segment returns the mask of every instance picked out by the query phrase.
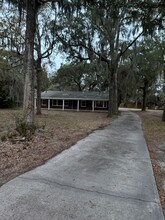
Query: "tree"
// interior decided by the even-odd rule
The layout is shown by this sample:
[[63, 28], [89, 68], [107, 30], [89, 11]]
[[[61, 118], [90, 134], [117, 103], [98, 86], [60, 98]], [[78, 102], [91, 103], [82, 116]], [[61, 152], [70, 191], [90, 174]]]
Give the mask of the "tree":
[[15, 4], [17, 6], [20, 12], [20, 16], [22, 15], [22, 11], [26, 8], [26, 24], [25, 43], [25, 47], [24, 66], [25, 78], [24, 89], [23, 110], [23, 115], [25, 123], [29, 124], [33, 124], [34, 122], [34, 40], [36, 24], [36, 16], [38, 9], [41, 5], [43, 3], [41, 0], [41, 2], [33, 0], [29, 1], [13, 0], [7, 2]]
[[44, 10], [39, 13], [38, 14], [36, 20], [37, 20], [36, 25], [36, 33], [35, 37], [34, 48], [36, 52], [36, 57], [37, 57], [35, 61], [36, 70], [37, 88], [37, 105], [36, 114], [41, 114], [41, 99], [42, 75], [42, 61], [45, 59], [49, 59], [51, 54], [53, 53], [54, 46], [55, 44], [55, 40], [53, 36], [52, 38], [51, 32], [52, 26], [53, 24], [52, 19], [50, 16], [50, 11], [48, 7], [47, 10]]
[[149, 39], [143, 40], [143, 41], [139, 46], [136, 51], [136, 73], [138, 77], [138, 80], [137, 85], [139, 85], [143, 95], [142, 96], [142, 111], [145, 111], [146, 109], [147, 94], [149, 94], [149, 90], [151, 90], [153, 84], [155, 83], [158, 78], [158, 74], [160, 74], [162, 70], [163, 65], [162, 64], [162, 50], [160, 42], [159, 44], [159, 39], [155, 39], [151, 38], [153, 39]]
[[[109, 112], [110, 115], [117, 112], [117, 103], [118, 105], [117, 96], [117, 70], [120, 59], [123, 55], [143, 33], [151, 33], [153, 30], [151, 21], [162, 23], [159, 13], [157, 1], [148, 1], [147, 4], [143, 1], [113, 1], [109, 0], [101, 1], [96, 1], [85, 0], [83, 1], [73, 1], [72, 3], [69, 1], [52, 1], [54, 2], [58, 2], [59, 8], [62, 8], [63, 13], [59, 19], [61, 21], [66, 21], [64, 18], [67, 11], [75, 17], [66, 16], [69, 23], [61, 23], [61, 33], [55, 34], [63, 44], [64, 49], [69, 49], [70, 54], [78, 59], [82, 60], [90, 59], [91, 61], [95, 60], [107, 63], [110, 101]], [[33, 72], [33, 65], [34, 33], [36, 29], [35, 21], [35, 17], [40, 6], [44, 5], [49, 0], [23, 1], [13, 0], [12, 2], [17, 4], [21, 9], [25, 6], [27, 14], [26, 27], [26, 56], [25, 61], [26, 79], [24, 97], [24, 118], [27, 123], [33, 123], [34, 119], [34, 110], [33, 101], [34, 97]], [[126, 40], [130, 33], [134, 35], [136, 34], [136, 37], [129, 42]], [[131, 33], [128, 27], [129, 24], [134, 24], [133, 32]], [[145, 28], [139, 33], [139, 26]], [[84, 53], [88, 55], [87, 57], [83, 57]], [[71, 5], [75, 7], [73, 12]], [[146, 20], [148, 23], [150, 25], [146, 25]], [[162, 4], [158, 6], [162, 7]]]
[[[162, 47], [163, 51], [163, 56], [162, 56], [164, 64], [164, 68], [162, 72], [163, 78], [163, 91], [165, 95], [165, 38], [163, 38], [163, 43]], [[164, 106], [162, 118], [162, 121], [165, 121], [165, 100], [164, 102]]]
[[127, 101], [131, 100], [135, 102], [140, 101], [142, 104], [142, 110], [145, 111], [146, 107], [147, 97], [152, 95], [153, 97], [158, 92], [157, 88], [161, 86], [159, 82], [158, 86], [158, 80], [162, 72], [163, 68], [163, 54], [161, 38], [156, 35], [152, 37], [145, 37], [140, 41], [136, 42], [135, 46], [127, 52], [127, 56], [122, 62], [122, 66], [119, 66], [119, 70], [118, 79], [119, 77], [118, 85], [120, 98]]
[[[98, 1], [88, 2], [87, 7], [82, 11], [74, 15], [74, 17], [68, 17], [64, 15], [61, 15], [61, 32], [55, 34], [62, 44], [63, 49], [69, 53], [69, 57], [74, 59], [83, 60], [90, 60], [91, 62], [106, 63], [107, 67], [108, 74], [109, 94], [109, 114], [110, 116], [118, 111], [118, 82], [117, 75], [119, 63], [121, 58], [126, 52], [136, 41], [142, 34], [147, 33], [148, 27], [145, 27], [145, 30], [139, 31], [139, 25], [142, 29], [143, 24], [146, 19], [146, 15], [148, 15], [147, 10], [150, 10], [145, 8], [145, 13], [138, 1], [131, 2], [127, 1], [115, 1], [107, 0], [102, 2]], [[132, 39], [129, 42], [128, 38]], [[141, 10], [137, 11], [139, 7]], [[133, 38], [134, 34], [137, 36]]]
[[[23, 60], [23, 55], [25, 47], [25, 33], [24, 35], [25, 27], [25, 21], [23, 18], [20, 24], [19, 18], [19, 14], [18, 14], [16, 9], [14, 8], [9, 9], [5, 7], [0, 9], [1, 13], [0, 14], [0, 21], [1, 19], [0, 26], [1, 29], [0, 34], [0, 48], [3, 50], [14, 51], [19, 56], [20, 60]], [[13, 64], [13, 66], [16, 66], [16, 64]]]
[[[12, 51], [2, 50], [4, 51], [0, 51], [0, 104], [1, 102], [0, 106], [3, 107], [10, 107], [22, 104], [23, 83], [23, 79], [22, 62], [21, 63], [17, 53], [13, 51], [11, 52]], [[13, 63], [14, 65], [16, 63], [17, 65], [13, 67]]]
[[118, 105], [119, 107], [122, 102], [125, 106], [125, 104], [133, 100], [136, 100], [137, 82], [135, 74], [132, 68], [132, 64], [131, 60], [127, 59], [121, 64], [119, 64], [118, 73]]
[[25, 55], [24, 60], [25, 58], [24, 65], [25, 79], [24, 88], [24, 92], [23, 109], [23, 113], [24, 121], [28, 124], [33, 124], [34, 122], [34, 41], [36, 25], [36, 21], [37, 5], [35, 0], [30, 0], [32, 1], [26, 1], [26, 13], [27, 11], [26, 20], [26, 25], [25, 44]]
[[58, 7], [66, 12], [68, 11], [71, 12], [71, 3], [68, 1], [42, 0], [33, 0], [29, 1], [19, 0], [9, 0], [6, 2], [12, 3], [18, 7], [20, 14], [20, 18], [23, 10], [26, 10], [26, 24], [25, 45], [25, 49], [24, 66], [25, 76], [24, 91], [23, 112], [24, 122], [31, 125], [34, 123], [34, 40], [36, 28], [36, 17], [38, 10], [42, 7], [47, 3], [52, 2], [52, 6], [55, 7], [55, 3], [58, 3]]
[[105, 73], [103, 73], [104, 68], [102, 67], [98, 68], [98, 66], [94, 63], [90, 63], [83, 62], [79, 63], [74, 63], [66, 65], [63, 65], [57, 72], [54, 76], [51, 83], [55, 84], [56, 88], [59, 90], [88, 91], [94, 91], [92, 90], [102, 91], [104, 84], [104, 90], [105, 88], [105, 79], [106, 81]]
[[[17, 13], [16, 12], [15, 8], [11, 8], [10, 10], [7, 8], [1, 8], [1, 14], [0, 16], [1, 20], [0, 25], [1, 29], [0, 34], [0, 49], [1, 47], [0, 53], [1, 65], [0, 63], [1, 87], [1, 95], [3, 92], [3, 97], [1, 100], [2, 105], [4, 106], [10, 106], [18, 105], [22, 104], [22, 102], [23, 96], [22, 98], [23, 90], [23, 81], [24, 77], [23, 70], [23, 56], [22, 56], [24, 49], [24, 39], [23, 34], [24, 22], [22, 22], [19, 26], [19, 18]], [[5, 101], [5, 105], [4, 104]]]
[[[37, 76], [37, 77], [34, 78], [37, 79], [37, 93], [39, 98], [37, 99], [37, 103], [39, 103], [37, 106], [37, 114], [41, 113], [40, 97], [41, 89], [42, 78], [41, 74], [43, 67], [42, 69], [41, 63], [42, 59], [46, 58], [50, 58], [49, 57], [53, 50], [53, 45], [55, 41], [50, 37], [48, 37], [52, 35], [50, 33], [51, 27], [49, 24], [53, 23], [52, 22], [50, 18], [50, 9], [49, 11], [49, 16], [48, 13], [48, 8], [47, 10], [43, 10], [42, 9], [40, 13], [37, 13], [36, 20], [37, 20], [36, 27], [35, 42], [35, 46], [34, 48], [36, 52], [35, 55], [35, 72]], [[19, 15], [15, 8], [4, 8], [4, 10], [2, 10], [2, 18], [1, 16], [2, 23], [0, 24], [2, 28], [1, 31], [0, 37], [1, 41], [1, 47], [8, 50], [13, 50], [17, 54], [18, 54], [20, 58], [21, 64], [22, 65], [23, 56], [25, 48], [25, 36], [24, 32], [25, 20], [23, 17], [20, 22]], [[17, 58], [17, 62], [11, 64], [14, 69], [17, 65], [20, 65], [20, 63]], [[45, 79], [45, 83], [47, 81], [46, 77]], [[39, 23], [38, 21], [38, 17], [40, 21]]]

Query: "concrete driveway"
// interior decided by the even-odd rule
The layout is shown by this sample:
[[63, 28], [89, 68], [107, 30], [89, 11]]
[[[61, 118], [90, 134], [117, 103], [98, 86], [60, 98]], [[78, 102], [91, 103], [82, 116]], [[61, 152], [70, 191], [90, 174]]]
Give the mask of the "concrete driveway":
[[49, 161], [44, 165], [39, 167], [16, 178], [4, 185], [0, 189], [0, 219], [3, 220], [164, 220], [149, 155], [141, 127], [141, 122], [139, 118], [136, 114], [129, 112], [123, 112], [121, 116], [110, 125], [103, 129], [96, 131], [70, 148]]

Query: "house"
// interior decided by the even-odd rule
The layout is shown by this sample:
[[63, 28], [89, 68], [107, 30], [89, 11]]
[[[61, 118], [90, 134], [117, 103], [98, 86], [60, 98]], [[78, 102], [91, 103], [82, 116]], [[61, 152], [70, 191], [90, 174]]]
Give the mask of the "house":
[[83, 110], [96, 111], [94, 110], [108, 111], [109, 96], [108, 93], [102, 92], [98, 92], [94, 91], [90, 92], [70, 91], [46, 91], [41, 93], [41, 107], [49, 110], [52, 109], [70, 110], [74, 110], [78, 111]]

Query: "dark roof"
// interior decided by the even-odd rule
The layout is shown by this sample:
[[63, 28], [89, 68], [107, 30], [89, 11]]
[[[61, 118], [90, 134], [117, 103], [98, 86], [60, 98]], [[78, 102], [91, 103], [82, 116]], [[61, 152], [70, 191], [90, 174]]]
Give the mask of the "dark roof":
[[102, 92], [98, 92], [94, 91], [88, 92], [72, 91], [46, 91], [41, 93], [41, 98], [44, 99], [67, 99], [84, 100], [108, 100], [109, 98], [108, 93]]

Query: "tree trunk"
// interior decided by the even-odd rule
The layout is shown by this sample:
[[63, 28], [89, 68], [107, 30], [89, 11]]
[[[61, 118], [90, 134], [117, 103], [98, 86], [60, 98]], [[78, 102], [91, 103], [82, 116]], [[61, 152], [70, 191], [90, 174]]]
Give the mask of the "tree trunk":
[[108, 115], [110, 118], [113, 114], [117, 114], [118, 112], [118, 93], [117, 76], [117, 68], [112, 63], [108, 63], [108, 73], [109, 71], [108, 75], [109, 81], [108, 80], [109, 88], [109, 104]]
[[35, 5], [35, 0], [30, 0], [32, 1], [27, 1], [27, 7], [26, 26], [26, 32], [25, 51], [24, 67], [25, 75], [24, 92], [23, 109], [23, 113], [24, 121], [29, 124], [33, 124], [34, 122], [34, 52], [34, 45], [35, 25], [35, 12], [36, 14]]
[[118, 87], [117, 82], [118, 84], [117, 79], [117, 72], [116, 68], [113, 68], [113, 81], [114, 87], [113, 85], [114, 92], [113, 107], [113, 114], [118, 114]]
[[108, 117], [112, 117], [113, 115], [113, 87], [112, 83], [110, 83], [109, 88], [109, 100], [108, 113]]
[[[112, 34], [113, 33], [110, 40], [109, 39], [110, 45], [110, 57], [111, 55], [110, 68], [111, 73], [113, 88], [113, 107], [112, 112], [113, 114], [117, 114], [118, 112], [118, 86], [117, 71], [119, 59], [118, 55], [119, 39], [119, 35], [120, 29], [118, 25], [118, 24], [117, 20], [114, 24], [115, 25], [114, 28], [117, 32], [116, 31], [116, 35], [115, 35], [112, 30]], [[116, 41], [115, 39], [116, 37]]]
[[[165, 102], [164, 104], [163, 114], [162, 117], [162, 121], [165, 121]], [[165, 69], [164, 72], [164, 78], [163, 91], [165, 94]]]
[[114, 92], [113, 86], [113, 82], [110, 66], [110, 64], [108, 64], [108, 82], [109, 96], [109, 100], [108, 113], [108, 117], [112, 117], [113, 113], [113, 102], [114, 96], [113, 92]]
[[38, 58], [37, 61], [37, 97], [36, 106], [37, 104], [36, 108], [37, 106], [36, 113], [37, 115], [41, 115], [41, 85], [42, 71], [41, 62], [41, 58]]
[[144, 79], [144, 83], [143, 92], [143, 100], [142, 107], [142, 111], [146, 111], [146, 105], [147, 93], [148, 83], [147, 79]]
[[163, 113], [162, 117], [162, 121], [165, 121], [165, 103], [164, 105]]

